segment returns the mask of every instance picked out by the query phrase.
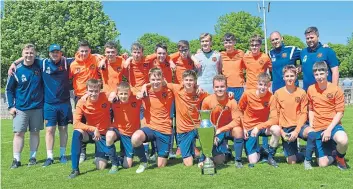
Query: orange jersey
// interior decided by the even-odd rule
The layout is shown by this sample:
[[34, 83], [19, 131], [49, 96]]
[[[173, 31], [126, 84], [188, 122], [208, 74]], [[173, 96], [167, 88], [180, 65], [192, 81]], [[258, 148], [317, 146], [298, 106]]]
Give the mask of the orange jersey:
[[245, 53], [241, 50], [235, 50], [233, 53], [221, 52], [222, 64], [222, 73], [226, 76], [227, 80], [227, 83], [228, 87], [243, 87], [244, 85], [244, 68], [242, 62], [243, 57]]
[[[216, 95], [214, 94], [211, 95], [204, 99], [201, 109], [204, 110], [212, 110], [211, 117], [211, 122], [216, 125], [217, 129], [218, 129], [222, 132], [228, 131], [237, 126], [241, 126], [240, 121], [241, 113], [239, 112], [237, 104], [235, 100], [233, 99], [228, 98], [228, 96], [223, 100], [218, 100]], [[217, 124], [218, 121], [218, 126]]]
[[[244, 129], [248, 130], [248, 131], [253, 129], [254, 127], [258, 127], [258, 129], [268, 128], [271, 124], [273, 121], [273, 119], [269, 119], [270, 110], [270, 106], [272, 106], [276, 104], [272, 102], [272, 94], [269, 92], [263, 97], [260, 98], [256, 93], [256, 90], [248, 90], [243, 93], [243, 95], [239, 101], [239, 106], [238, 104], [239, 109], [243, 114], [243, 122], [242, 124]], [[275, 108], [271, 108], [272, 112], [277, 113]], [[277, 115], [273, 114], [273, 118], [274, 117]]]
[[337, 86], [329, 82], [325, 90], [321, 90], [317, 84], [311, 85], [308, 89], [309, 111], [313, 111], [314, 113], [313, 125], [312, 126], [315, 131], [319, 131], [324, 130], [328, 128], [337, 112], [344, 112], [344, 94], [342, 90]]
[[145, 111], [144, 110], [144, 115], [146, 123], [146, 126], [156, 131], [160, 132], [164, 134], [172, 134], [172, 122], [170, 118], [170, 112], [172, 103], [174, 99], [172, 91], [166, 87], [163, 87], [161, 91], [157, 92], [155, 92], [151, 89], [148, 90], [148, 96], [143, 99], [143, 104]]
[[293, 93], [289, 94], [286, 88], [287, 87], [283, 87], [279, 89], [278, 89], [273, 96], [274, 98], [274, 103], [276, 103], [276, 107], [277, 113], [278, 123], [273, 123], [276, 124], [280, 124], [278, 125], [285, 128], [289, 127], [296, 126], [295, 132], [299, 133], [301, 128], [305, 123], [307, 120], [307, 116], [308, 112], [307, 109], [308, 101], [307, 96], [304, 90], [298, 87], [296, 89]]
[[79, 53], [75, 53], [75, 61], [71, 63], [70, 67], [69, 78], [73, 78], [73, 82], [74, 94], [79, 97], [80, 97], [84, 95], [86, 91], [86, 82], [90, 79], [97, 79], [99, 78], [98, 74], [98, 70], [97, 66], [101, 58], [100, 56], [89, 54], [88, 58], [84, 60], [83, 60], [79, 57]]
[[173, 93], [175, 98], [176, 114], [176, 121], [177, 133], [185, 133], [191, 131], [195, 128], [195, 124], [199, 124], [200, 123], [198, 110], [200, 109], [202, 101], [209, 95], [205, 92], [198, 95], [197, 96], [196, 91], [192, 93], [187, 93], [184, 88], [183, 85], [179, 84], [172, 84], [168, 83], [167, 85], [169, 89], [171, 89]]
[[153, 67], [156, 67], [161, 69], [164, 77], [167, 82], [168, 83], [172, 83], [173, 75], [170, 65], [170, 63], [165, 61], [164, 63], [159, 62], [158, 60], [154, 60], [153, 65]]
[[130, 64], [130, 67], [128, 71], [128, 78], [129, 82], [132, 87], [141, 87], [145, 84], [149, 82], [148, 74], [150, 69], [153, 65], [152, 64], [156, 57], [156, 54], [152, 54], [142, 58], [141, 60], [137, 62], [133, 60]]
[[243, 58], [242, 65], [246, 70], [246, 90], [252, 89], [256, 89], [257, 87], [257, 78], [260, 73], [264, 72], [268, 69], [272, 70], [272, 64], [271, 60], [268, 56], [267, 54], [263, 53], [255, 57], [250, 53], [249, 54], [245, 54]]
[[194, 64], [191, 58], [185, 59], [182, 58], [179, 52], [177, 52], [170, 55], [171, 60], [172, 59], [176, 66], [175, 75], [175, 83], [179, 84], [183, 82], [182, 76], [184, 72], [184, 71], [189, 70], [193, 70], [194, 66]]
[[134, 132], [140, 128], [140, 109], [142, 102], [141, 100], [136, 99], [136, 97], [131, 95], [129, 98], [128, 102], [126, 103], [117, 102], [112, 104], [112, 108], [114, 113], [114, 124], [113, 122], [114, 127], [118, 128], [119, 132], [124, 135], [131, 136]]
[[126, 75], [125, 69], [123, 68], [123, 64], [124, 60], [122, 57], [118, 56], [117, 58], [116, 56], [116, 61], [111, 63], [108, 63], [105, 69], [104, 70], [100, 70], [101, 75], [103, 84], [103, 91], [107, 93], [108, 94], [113, 91], [116, 91], [117, 87], [117, 86], [122, 80], [124, 74]]
[[[81, 99], [78, 101], [74, 115], [74, 124], [73, 122], [74, 129], [80, 129], [84, 131], [90, 132], [94, 132], [94, 130], [98, 127], [99, 131], [101, 134], [105, 134], [107, 130], [111, 125], [110, 112], [110, 103], [105, 93], [100, 93], [97, 101], [95, 102], [91, 102], [88, 98], [85, 102]], [[86, 123], [81, 123], [81, 119], [83, 115], [86, 119]]]

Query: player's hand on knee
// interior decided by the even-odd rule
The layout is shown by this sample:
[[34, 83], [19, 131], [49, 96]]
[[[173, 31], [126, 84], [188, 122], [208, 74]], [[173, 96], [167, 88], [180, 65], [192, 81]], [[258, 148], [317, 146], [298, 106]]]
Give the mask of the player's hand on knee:
[[247, 140], [249, 137], [248, 131], [244, 129], [243, 131], [244, 133], [244, 140]]
[[253, 137], [257, 137], [257, 135], [259, 131], [260, 130], [256, 127], [252, 130], [251, 135]]
[[215, 137], [214, 140], [214, 145], [217, 146], [218, 146], [218, 144], [220, 140], [218, 137]]
[[295, 141], [297, 139], [298, 135], [299, 134], [295, 131], [294, 131], [290, 133], [290, 136], [288, 140], [291, 142]]
[[93, 139], [94, 141], [98, 141], [102, 138], [101, 137], [100, 133], [97, 127], [94, 132], [94, 136]]
[[330, 140], [331, 134], [331, 130], [327, 129], [325, 131], [321, 133], [322, 138], [322, 142], [326, 142]]

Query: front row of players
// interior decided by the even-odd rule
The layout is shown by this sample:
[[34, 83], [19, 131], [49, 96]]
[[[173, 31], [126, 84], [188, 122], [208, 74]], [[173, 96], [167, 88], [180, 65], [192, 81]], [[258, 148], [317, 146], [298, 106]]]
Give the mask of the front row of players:
[[[135, 153], [142, 162], [135, 173], [142, 173], [147, 167], [147, 159], [143, 146], [144, 142], [156, 142], [158, 158], [157, 163], [158, 167], [164, 167], [167, 163], [172, 135], [171, 121], [169, 117], [172, 103], [175, 99], [176, 109], [177, 141], [180, 148], [184, 164], [192, 167], [195, 154], [194, 150], [197, 137], [195, 126], [199, 120], [197, 109], [211, 109], [214, 120], [210, 120], [214, 122], [220, 118], [217, 126], [213, 152], [214, 160], [216, 164], [224, 163], [227, 149], [227, 140], [234, 140], [235, 165], [238, 169], [243, 166], [241, 162], [242, 150], [244, 148], [251, 168], [260, 160], [261, 156], [266, 156], [270, 165], [278, 167], [274, 157], [281, 137], [282, 143], [287, 162], [291, 164], [304, 161], [304, 169], [311, 169], [312, 153], [315, 151], [319, 167], [326, 167], [336, 160], [337, 166], [341, 169], [347, 168], [344, 158], [348, 145], [348, 140], [340, 121], [343, 116], [344, 108], [344, 97], [341, 89], [327, 81], [328, 68], [325, 62], [317, 62], [313, 67], [313, 72], [317, 82], [308, 88], [308, 93], [295, 85], [297, 75], [295, 66], [289, 65], [283, 69], [283, 76], [286, 86], [280, 89], [273, 95], [269, 92], [270, 82], [270, 76], [265, 73], [259, 74], [257, 89], [245, 91], [238, 104], [233, 98], [227, 95], [227, 79], [222, 75], [214, 76], [213, 83], [214, 94], [209, 95], [196, 87], [196, 73], [190, 69], [183, 73], [183, 84], [172, 84], [164, 82], [162, 71], [158, 68], [151, 69], [149, 73], [149, 84], [145, 84], [137, 95], [133, 95], [127, 82], [120, 83], [117, 88], [117, 96], [108, 98], [106, 94], [100, 92], [100, 83], [93, 78], [87, 82], [88, 99], [82, 98], [78, 102], [74, 118], [74, 129], [72, 143], [72, 172], [68, 178], [73, 178], [79, 175], [79, 156], [82, 143], [96, 142], [96, 163], [97, 169], [104, 169], [107, 164], [107, 156], [111, 160], [112, 166], [109, 173], [117, 173], [119, 164], [128, 169], [132, 166], [132, 158]], [[271, 136], [269, 151], [258, 147], [258, 136]], [[117, 157], [114, 143], [120, 139], [122, 152], [125, 159], [121, 160]], [[299, 152], [297, 146], [297, 137], [307, 141], [305, 153]], [[144, 109], [144, 121], [141, 129], [139, 116], [141, 105]], [[114, 122], [110, 123], [110, 107], [114, 113]], [[88, 119], [86, 125], [80, 121], [83, 115]], [[199, 166], [202, 166], [203, 154], [200, 159]]]

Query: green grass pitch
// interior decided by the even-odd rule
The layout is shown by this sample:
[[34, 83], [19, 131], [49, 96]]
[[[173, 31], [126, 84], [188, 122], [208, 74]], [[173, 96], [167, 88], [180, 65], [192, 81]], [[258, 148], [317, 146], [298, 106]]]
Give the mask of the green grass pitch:
[[[242, 162], [246, 163], [243, 169], [235, 169], [233, 162], [229, 162], [226, 166], [218, 167], [218, 174], [214, 176], [201, 175], [200, 169], [195, 165], [189, 168], [183, 166], [181, 156], [174, 160], [169, 160], [167, 167], [159, 169], [154, 165], [150, 163], [147, 170], [141, 174], [136, 174], [135, 171], [138, 166], [137, 160], [131, 169], [120, 169], [118, 173], [113, 175], [108, 174], [108, 169], [101, 171], [97, 171], [92, 163], [94, 146], [89, 144], [87, 151], [89, 155], [89, 159], [82, 164], [80, 168], [82, 175], [70, 181], [67, 177], [71, 171], [71, 161], [64, 165], [60, 164], [58, 160], [59, 150], [59, 139], [57, 130], [54, 153], [55, 157], [55, 164], [45, 168], [42, 165], [46, 158], [46, 153], [44, 136], [45, 131], [41, 133], [41, 140], [37, 156], [38, 164], [33, 167], [27, 167], [29, 155], [29, 133], [26, 134], [25, 146], [21, 158], [23, 166], [17, 169], [11, 170], [10, 166], [12, 162], [12, 141], [13, 137], [11, 120], [1, 120], [1, 187], [5, 189], [12, 188], [35, 188], [39, 189], [52, 188], [133, 188], [233, 188], [301, 188], [305, 189], [312, 188], [353, 188], [353, 168], [346, 171], [340, 171], [335, 165], [324, 168], [320, 168], [315, 166], [313, 170], [305, 171], [302, 164], [292, 165], [286, 165], [281, 148], [277, 150], [276, 158], [279, 162], [279, 168], [274, 168], [266, 164], [256, 164], [254, 169], [248, 169], [246, 159]], [[353, 108], [347, 106], [343, 120], [344, 127], [349, 137], [349, 143], [353, 144]], [[346, 157], [348, 165], [353, 166], [353, 147], [350, 145]], [[72, 133], [72, 127], [70, 124], [67, 154], [70, 154], [71, 139]]]

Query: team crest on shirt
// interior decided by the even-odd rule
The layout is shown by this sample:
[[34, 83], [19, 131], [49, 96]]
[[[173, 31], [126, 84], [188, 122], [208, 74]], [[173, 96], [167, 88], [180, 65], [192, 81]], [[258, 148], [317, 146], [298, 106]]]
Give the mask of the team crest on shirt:
[[162, 95], [163, 98], [167, 98], [167, 93], [165, 92], [163, 92]]
[[276, 57], [274, 55], [271, 59], [272, 62], [275, 62], [276, 61]]
[[326, 95], [328, 99], [333, 99], [333, 94], [331, 93], [329, 93]]
[[286, 58], [287, 57], [287, 53], [282, 53], [282, 58]]
[[25, 75], [23, 74], [22, 73], [21, 80], [23, 82], [27, 81], [27, 79]]
[[307, 58], [307, 56], [306, 54], [303, 58], [302, 62], [304, 62], [302, 63], [306, 62]]
[[75, 74], [80, 73], [80, 68], [76, 68], [75, 70]]
[[61, 67], [60, 65], [58, 68], [59, 71], [62, 71], [63, 69], [62, 65]]
[[37, 77], [39, 75], [39, 71], [37, 70], [35, 70], [34, 73]]
[[148, 63], [143, 63], [143, 67], [147, 68], [148, 67]]
[[170, 67], [170, 64], [167, 62], [165, 63], [166, 67]]
[[322, 57], [322, 53], [318, 53], [317, 56], [317, 58], [321, 58]]
[[192, 98], [193, 101], [196, 101], [200, 98], [199, 97], [198, 95], [194, 95]]
[[264, 107], [268, 107], [269, 102], [264, 102], [263, 106], [264, 104]]
[[105, 104], [104, 102], [101, 106], [102, 108], [106, 108], [107, 106], [106, 102]]
[[264, 64], [264, 60], [262, 59], [258, 62], [262, 65]]
[[93, 64], [91, 64], [90, 69], [90, 70], [94, 70], [95, 69], [95, 65]]
[[52, 73], [51, 72], [50, 67], [47, 67], [45, 72], [48, 74]]
[[295, 97], [295, 102], [298, 103], [300, 102], [300, 97]]
[[193, 62], [189, 60], [188, 63], [188, 65], [192, 65], [193, 63]]
[[217, 58], [216, 57], [212, 57], [212, 61], [215, 62], [217, 61]]
[[121, 72], [122, 68], [121, 67], [117, 67], [117, 72]]
[[131, 105], [131, 107], [135, 108], [137, 104], [136, 102], [132, 102]]

